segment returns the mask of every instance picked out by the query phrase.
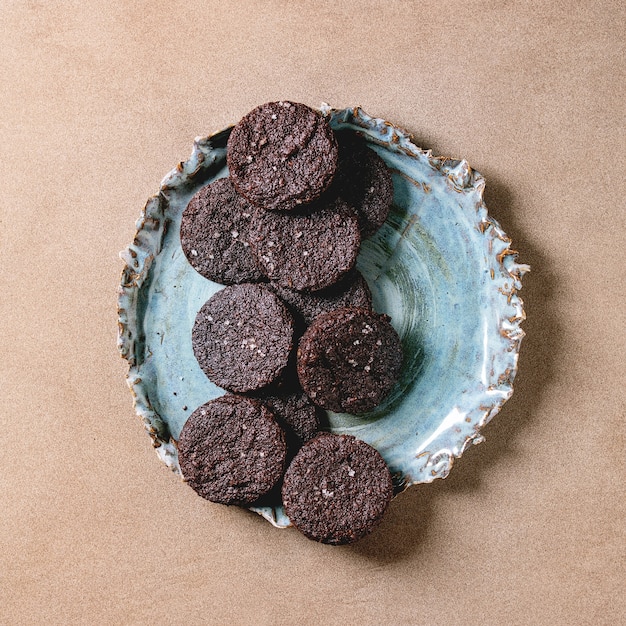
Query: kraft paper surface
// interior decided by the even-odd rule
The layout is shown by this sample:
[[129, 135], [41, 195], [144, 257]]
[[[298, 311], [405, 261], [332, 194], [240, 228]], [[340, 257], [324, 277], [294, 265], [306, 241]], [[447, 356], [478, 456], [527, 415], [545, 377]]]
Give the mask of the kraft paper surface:
[[[0, 5], [0, 152], [4, 175], [0, 201], [2, 452], [0, 459], [0, 624], [618, 624], [626, 614], [624, 302], [626, 162], [626, 9], [621, 2], [342, 2], [263, 2], [4, 0]], [[193, 139], [232, 124], [259, 103], [282, 99], [338, 107], [358, 106], [411, 132], [417, 145], [436, 154], [465, 160], [486, 178], [485, 202], [532, 271], [524, 277], [522, 292], [527, 318], [513, 397], [483, 431], [486, 441], [467, 450], [446, 479], [411, 488], [396, 498], [376, 532], [352, 546], [334, 547], [314, 543], [293, 529], [279, 530], [249, 511], [212, 504], [200, 498], [159, 460], [133, 406], [117, 346], [117, 291], [123, 263], [117, 254], [131, 243], [142, 207], [171, 169], [190, 155]]]

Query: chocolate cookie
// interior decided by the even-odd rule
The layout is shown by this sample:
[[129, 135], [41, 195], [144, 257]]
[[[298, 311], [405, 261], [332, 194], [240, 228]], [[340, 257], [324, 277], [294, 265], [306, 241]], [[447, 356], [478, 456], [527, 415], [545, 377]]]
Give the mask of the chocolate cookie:
[[247, 505], [253, 503], [277, 485], [283, 475], [286, 459], [286, 446], [284, 434], [269, 410], [259, 401], [241, 396], [227, 395], [211, 401], [195, 410], [184, 425], [178, 441], [179, 464], [185, 481], [201, 496], [214, 502], [225, 504]]
[[248, 113], [233, 129], [227, 143], [227, 162], [231, 178], [236, 189], [253, 204], [266, 209], [290, 210], [299, 205], [308, 203], [320, 196], [332, 181], [337, 165], [338, 151], [333, 132], [325, 118], [321, 114], [302, 104], [285, 101], [265, 103]]
[[332, 286], [322, 290], [311, 293], [301, 292], [272, 283], [267, 286], [273, 291], [287, 304], [295, 319], [305, 327], [311, 324], [318, 315], [340, 308], [351, 307], [357, 307], [371, 310], [372, 298], [370, 290], [363, 276], [357, 270], [353, 270], [339, 282]]
[[320, 427], [320, 410], [308, 397], [302, 390], [294, 390], [287, 393], [278, 393], [265, 396], [260, 398], [284, 429], [291, 440], [292, 447], [298, 447], [318, 434]]
[[350, 207], [337, 198], [332, 203], [312, 213], [287, 213], [258, 210], [254, 214], [250, 231], [250, 244], [259, 266], [266, 276], [281, 286], [303, 291], [314, 291], [326, 288], [340, 280], [355, 264], [360, 244], [360, 234], [356, 215]]
[[391, 325], [389, 316], [357, 308], [343, 308], [318, 316], [304, 334], [300, 341], [297, 353], [297, 370], [300, 382], [305, 392], [316, 404], [328, 410], [358, 414], [374, 408], [383, 400], [398, 379], [401, 369], [403, 354], [399, 337]]
[[363, 140], [352, 133], [344, 131], [336, 134], [339, 144], [339, 165], [333, 188], [346, 202], [356, 209], [358, 215], [362, 238], [366, 238], [372, 235], [380, 228], [387, 218], [392, 204], [394, 188], [390, 170], [380, 156], [365, 144]]
[[217, 180], [203, 188], [193, 196], [182, 215], [180, 234], [183, 252], [194, 269], [210, 280], [224, 284], [230, 284], [259, 281], [263, 277], [249, 248], [248, 232], [251, 215], [253, 210], [249, 203], [236, 192], [229, 178]]
[[311, 440], [304, 445], [290, 464], [284, 478], [282, 494], [285, 511], [294, 526], [309, 538], [323, 543], [336, 545], [352, 543], [366, 535], [380, 522], [392, 498], [393, 492], [392, 478], [385, 462], [374, 448], [352, 436], [324, 434]]
[[244, 392], [259, 389], [271, 383], [279, 377], [287, 365], [293, 345], [294, 324], [292, 316], [277, 296], [261, 284], [241, 284], [227, 287], [213, 295], [202, 307], [196, 317], [192, 333], [192, 347], [198, 363], [209, 379], [217, 385], [234, 392]]

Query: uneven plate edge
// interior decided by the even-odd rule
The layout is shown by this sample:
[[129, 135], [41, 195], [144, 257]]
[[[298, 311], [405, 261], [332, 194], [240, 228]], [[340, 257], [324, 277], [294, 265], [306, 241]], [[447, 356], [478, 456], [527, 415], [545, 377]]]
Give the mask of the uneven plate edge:
[[136, 231], [133, 243], [119, 254], [125, 265], [122, 270], [118, 292], [118, 333], [117, 344], [120, 355], [130, 364], [126, 380], [132, 395], [135, 412], [141, 419], [153, 443], [156, 453], [171, 470], [180, 475], [176, 442], [169, 433], [169, 429], [152, 406], [148, 395], [142, 384], [141, 373], [143, 355], [141, 351], [141, 326], [137, 310], [140, 290], [150, 278], [150, 269], [155, 258], [159, 253], [168, 225], [167, 211], [169, 206], [167, 194], [172, 189], [190, 184], [213, 162], [217, 160], [225, 148], [215, 148], [219, 144], [224, 143], [231, 126], [205, 137], [197, 137], [194, 141], [193, 151], [189, 159], [180, 163], [163, 178], [158, 193], [148, 199], [136, 223]]

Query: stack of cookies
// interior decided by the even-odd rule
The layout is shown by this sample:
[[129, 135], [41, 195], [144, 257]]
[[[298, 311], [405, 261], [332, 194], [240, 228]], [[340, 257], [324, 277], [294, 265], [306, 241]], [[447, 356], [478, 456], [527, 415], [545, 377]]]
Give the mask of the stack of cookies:
[[358, 414], [371, 410], [381, 402], [398, 379], [402, 363], [402, 347], [388, 316], [374, 312], [367, 283], [354, 267], [362, 239], [370, 236], [384, 223], [392, 203], [393, 187], [390, 173], [382, 159], [353, 133], [333, 131], [324, 116], [304, 105], [287, 101], [267, 103], [254, 109], [233, 128], [227, 144], [228, 177], [211, 182], [192, 198], [182, 216], [181, 244], [188, 261], [202, 276], [227, 286], [209, 299], [199, 311], [192, 332], [192, 344], [198, 363], [210, 380], [230, 393], [198, 408], [188, 419], [178, 441], [180, 466], [185, 480], [202, 496], [215, 502], [248, 506], [282, 500], [289, 518], [307, 537], [330, 544], [352, 543], [369, 532], [380, 520], [394, 492], [389, 471], [376, 449], [353, 437], [322, 433], [325, 410]]

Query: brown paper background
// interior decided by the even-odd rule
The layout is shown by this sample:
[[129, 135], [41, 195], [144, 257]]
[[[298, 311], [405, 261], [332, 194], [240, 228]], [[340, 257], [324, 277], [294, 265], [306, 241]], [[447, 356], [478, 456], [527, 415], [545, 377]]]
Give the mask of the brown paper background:
[[[382, 1], [286, 2], [2, 0], [0, 4], [0, 153], [3, 177], [0, 198], [0, 392], [0, 623], [171, 624], [616, 624], [625, 619], [625, 335], [626, 15], [623, 2], [438, 2]], [[449, 157], [464, 158], [487, 178], [486, 203], [532, 269], [521, 290], [528, 316], [515, 395], [485, 431], [487, 442], [466, 452], [445, 481], [414, 488], [398, 497], [376, 533], [351, 547], [318, 546], [293, 530], [277, 530], [252, 513], [203, 502], [161, 464], [132, 408], [125, 367], [116, 350], [116, 290], [122, 265], [117, 253], [132, 241], [135, 220], [164, 175], [190, 152], [194, 137], [222, 128], [264, 101], [283, 98], [338, 107], [357, 105], [413, 132], [417, 144]]]

